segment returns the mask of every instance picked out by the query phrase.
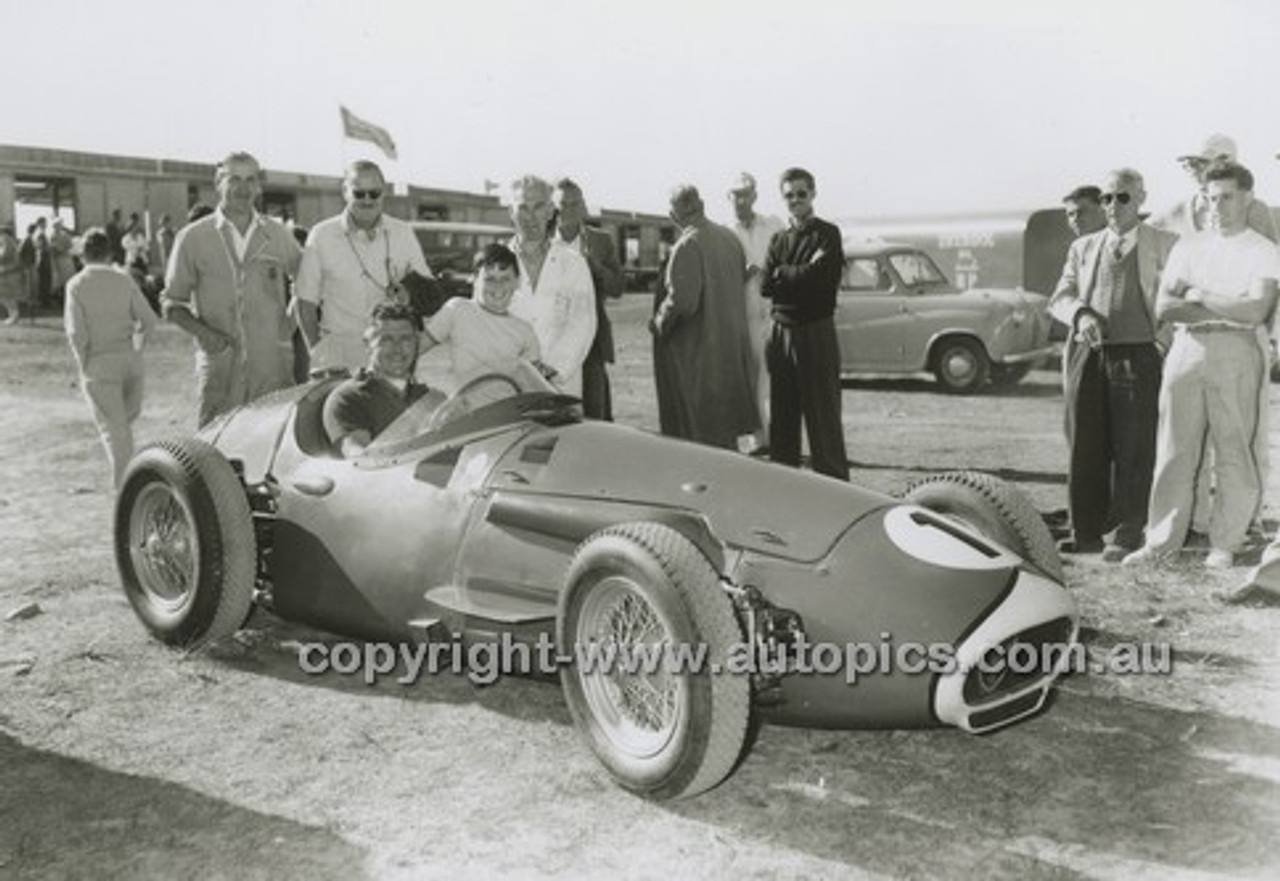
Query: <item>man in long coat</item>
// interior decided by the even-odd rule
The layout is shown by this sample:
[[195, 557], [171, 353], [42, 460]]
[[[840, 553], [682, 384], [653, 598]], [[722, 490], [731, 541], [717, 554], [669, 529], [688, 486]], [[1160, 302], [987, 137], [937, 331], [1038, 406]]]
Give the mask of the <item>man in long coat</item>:
[[652, 327], [658, 347], [674, 370], [676, 381], [669, 391], [677, 400], [659, 405], [673, 404], [679, 415], [677, 436], [728, 449], [736, 449], [739, 437], [756, 431], [760, 424], [755, 392], [755, 372], [746, 320], [745, 302], [746, 264], [743, 248], [732, 231], [707, 219], [699, 191], [689, 184], [675, 188], [670, 199], [672, 220], [683, 230], [672, 250], [666, 272], [666, 286], [669, 292], [653, 318]]

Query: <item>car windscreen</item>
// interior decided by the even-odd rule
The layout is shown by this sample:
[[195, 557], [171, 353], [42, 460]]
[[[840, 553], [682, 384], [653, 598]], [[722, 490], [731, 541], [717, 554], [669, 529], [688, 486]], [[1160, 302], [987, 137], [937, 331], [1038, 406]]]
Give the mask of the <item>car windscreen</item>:
[[476, 430], [495, 427], [534, 417], [553, 406], [565, 409], [576, 401], [561, 394], [528, 361], [514, 361], [501, 366], [487, 365], [460, 377], [439, 361], [429, 360], [418, 372], [417, 378], [429, 391], [413, 404], [372, 441], [368, 449], [370, 453], [385, 453], [392, 449], [431, 443], [437, 438], [450, 437]]
[[890, 278], [876, 257], [851, 257], [846, 260], [841, 283], [841, 290], [850, 291], [887, 291], [892, 287]]
[[927, 255], [919, 252], [892, 253], [888, 259], [903, 283], [909, 287], [928, 286], [948, 286], [948, 280]]

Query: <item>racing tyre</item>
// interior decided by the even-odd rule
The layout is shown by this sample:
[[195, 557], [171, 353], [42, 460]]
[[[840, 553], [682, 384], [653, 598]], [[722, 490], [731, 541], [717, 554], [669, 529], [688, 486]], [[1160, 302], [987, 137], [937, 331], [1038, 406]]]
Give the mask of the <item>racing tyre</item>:
[[940, 341], [934, 350], [933, 369], [938, 382], [946, 392], [956, 394], [970, 394], [979, 390], [986, 381], [990, 368], [990, 361], [982, 345], [977, 341], [963, 337], [952, 337]]
[[905, 493], [904, 500], [960, 521], [994, 541], [1015, 552], [1058, 581], [1063, 582], [1063, 567], [1052, 534], [1026, 495], [1011, 484], [994, 476], [978, 472], [965, 471], [942, 473], [912, 484]]
[[[678, 532], [661, 524], [632, 522], [596, 532], [579, 547], [568, 571], [558, 613], [558, 637], [561, 650], [576, 659], [560, 673], [570, 713], [594, 753], [623, 788], [653, 799], [691, 797], [717, 786], [734, 769], [748, 740], [752, 693], [748, 673], [730, 673], [725, 665], [731, 647], [743, 641], [740, 624], [711, 564], [696, 546]], [[675, 667], [667, 661], [694, 658], [705, 650], [704, 662]], [[626, 664], [661, 659], [661, 663], [647, 668]]]
[[251, 610], [256, 571], [256, 548], [251, 513], [242, 483], [226, 459], [212, 445], [194, 439], [160, 442], [142, 449], [130, 464], [117, 500], [115, 519], [115, 555], [124, 588], [133, 609], [153, 635], [172, 646], [192, 647], [236, 632]]
[[1008, 388], [1017, 384], [1029, 374], [1032, 365], [1028, 362], [1003, 365], [992, 365], [990, 371], [991, 380], [994, 385], [1000, 388]]

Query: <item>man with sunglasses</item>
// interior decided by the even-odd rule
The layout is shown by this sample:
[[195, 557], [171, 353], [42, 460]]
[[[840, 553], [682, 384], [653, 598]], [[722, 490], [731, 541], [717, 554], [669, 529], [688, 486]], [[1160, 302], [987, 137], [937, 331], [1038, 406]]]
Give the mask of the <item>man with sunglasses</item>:
[[1108, 226], [1072, 242], [1059, 283], [1050, 301], [1050, 312], [1071, 330], [1064, 356], [1066, 421], [1069, 450], [1068, 501], [1073, 535], [1059, 544], [1063, 553], [1102, 553], [1106, 562], [1118, 562], [1142, 545], [1155, 454], [1162, 339], [1155, 309], [1160, 275], [1177, 237], [1142, 223], [1139, 211], [1145, 199], [1144, 178], [1134, 169], [1122, 168], [1107, 174], [1099, 195]]
[[343, 368], [353, 371], [364, 365], [368, 353], [362, 336], [374, 307], [383, 302], [407, 303], [406, 278], [432, 278], [419, 244], [408, 223], [383, 212], [387, 184], [378, 164], [362, 159], [348, 166], [341, 187], [346, 206], [342, 213], [315, 224], [308, 237], [296, 283], [294, 304], [299, 324], [310, 351], [312, 372]]
[[802, 418], [808, 435], [813, 471], [847, 482], [849, 474], [841, 414], [840, 353], [833, 317], [844, 264], [842, 235], [837, 227], [815, 216], [813, 205], [816, 187], [813, 175], [803, 168], [789, 168], [780, 175], [780, 189], [791, 217], [789, 227], [772, 237], [762, 273], [762, 295], [771, 301], [772, 327], [765, 354], [770, 377], [770, 454], [773, 461], [799, 467]]
[[1215, 487], [1209, 528], [1210, 550], [1204, 564], [1209, 568], [1228, 568], [1243, 544], [1262, 489], [1253, 446], [1259, 423], [1257, 402], [1264, 373], [1264, 355], [1258, 344], [1258, 329], [1274, 311], [1280, 279], [1280, 250], [1246, 223], [1254, 177], [1246, 168], [1232, 162], [1214, 165], [1205, 175], [1205, 194], [1209, 207], [1209, 230], [1183, 238], [1174, 249], [1164, 273], [1157, 304], [1158, 315], [1176, 328], [1164, 367], [1156, 464], [1150, 500], [1149, 522], [1143, 548], [1125, 559], [1125, 563], [1159, 562], [1182, 548], [1190, 520], [1196, 478], [1206, 437], [1213, 441]]

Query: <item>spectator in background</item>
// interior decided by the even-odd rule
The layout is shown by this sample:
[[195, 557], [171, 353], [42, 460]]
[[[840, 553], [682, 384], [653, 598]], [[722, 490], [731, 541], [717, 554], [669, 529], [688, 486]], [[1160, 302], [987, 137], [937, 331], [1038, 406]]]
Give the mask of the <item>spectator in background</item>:
[[150, 244], [139, 214], [135, 212], [130, 215], [130, 222], [121, 239], [121, 246], [124, 251], [124, 264], [131, 272], [145, 276], [148, 269], [148, 253]]
[[1107, 227], [1108, 221], [1101, 204], [1101, 191], [1097, 186], [1089, 185], [1077, 186], [1062, 199], [1065, 211], [1067, 223], [1076, 238], [1103, 230]]
[[1233, 566], [1235, 552], [1242, 546], [1262, 490], [1253, 445], [1258, 423], [1258, 395], [1266, 370], [1256, 331], [1275, 307], [1280, 269], [1280, 254], [1273, 243], [1247, 225], [1253, 174], [1235, 162], [1212, 166], [1205, 174], [1205, 196], [1209, 211], [1208, 230], [1182, 238], [1173, 249], [1164, 273], [1156, 306], [1159, 319], [1175, 323], [1174, 339], [1165, 360], [1160, 396], [1158, 446], [1144, 547], [1124, 559], [1126, 563], [1158, 562], [1181, 549], [1190, 519], [1197, 471], [1206, 437], [1213, 441], [1216, 488], [1209, 528], [1210, 550], [1204, 564], [1211, 569]]
[[527, 175], [513, 182], [510, 212], [517, 231], [510, 246], [520, 263], [520, 283], [511, 301], [510, 314], [529, 322], [537, 336], [543, 360], [554, 372], [553, 382], [566, 394], [582, 397], [583, 366], [596, 334], [596, 299], [589, 264], [582, 255], [551, 234], [554, 209], [551, 184], [537, 176]]
[[199, 421], [201, 427], [218, 415], [270, 391], [292, 385], [293, 354], [291, 340], [294, 325], [286, 315], [287, 275], [296, 274], [302, 255], [290, 231], [277, 221], [259, 215], [254, 203], [260, 194], [260, 165], [252, 155], [240, 151], [224, 157], [216, 166], [215, 181], [220, 197], [218, 210], [178, 231], [161, 301], [165, 316], [195, 338]]
[[385, 178], [378, 164], [363, 159], [348, 166], [341, 186], [346, 208], [339, 214], [318, 222], [309, 233], [295, 287], [293, 307], [310, 351], [310, 367], [315, 372], [334, 368], [356, 370], [368, 357], [363, 335], [373, 308], [383, 302], [410, 303], [404, 283], [410, 276], [429, 279], [432, 275], [409, 223], [384, 213]]
[[34, 302], [37, 307], [48, 307], [52, 301], [53, 281], [53, 259], [47, 231], [47, 221], [43, 216], [37, 219], [33, 243], [35, 260], [34, 265], [34, 283], [35, 287]]
[[111, 212], [109, 221], [106, 225], [105, 230], [111, 244], [112, 262], [121, 265], [126, 265], [125, 253], [122, 243], [124, 232], [124, 228], [121, 216], [121, 209], [115, 207]]
[[753, 208], [757, 198], [757, 183], [752, 175], [743, 171], [730, 187], [729, 198], [733, 205], [736, 221], [733, 229], [744, 251], [746, 262], [745, 308], [752, 355], [756, 372], [756, 399], [762, 427], [754, 435], [754, 445], [758, 451], [765, 446], [769, 421], [769, 376], [765, 358], [765, 348], [770, 329], [769, 324], [770, 302], [761, 295], [763, 267], [772, 236], [786, 228], [781, 219], [768, 215], [757, 214]]
[[[1223, 134], [1213, 134], [1206, 139], [1199, 151], [1178, 157], [1178, 161], [1195, 183], [1195, 193], [1152, 223], [1184, 236], [1207, 230], [1210, 224], [1210, 208], [1205, 191], [1206, 175], [1213, 166], [1238, 162], [1237, 145], [1233, 139]], [[1197, 487], [1192, 516], [1192, 530], [1200, 540], [1208, 532], [1210, 513], [1213, 506], [1213, 445], [1211, 441], [1204, 449], [1205, 462], [1198, 472]], [[1246, 226], [1275, 243], [1280, 240], [1270, 208], [1250, 192], [1246, 212]], [[1258, 432], [1254, 442], [1254, 455], [1259, 470], [1260, 486], [1265, 486], [1270, 462], [1269, 434], [1265, 430]], [[1272, 351], [1271, 338], [1271, 320], [1259, 325], [1259, 342], [1268, 371]], [[1265, 381], [1260, 388], [1257, 419], [1259, 425], [1265, 428], [1269, 422], [1269, 385]], [[1262, 499], [1259, 495], [1256, 517], [1260, 515]]]
[[732, 231], [707, 219], [699, 191], [686, 183], [675, 188], [670, 197], [670, 217], [682, 231], [671, 252], [666, 273], [667, 295], [651, 323], [652, 334], [667, 351], [676, 376], [675, 395], [680, 437], [728, 449], [737, 449], [739, 437], [757, 432], [760, 424], [755, 391], [756, 372], [751, 353], [744, 299], [747, 263], [740, 243]]
[[30, 223], [26, 229], [26, 233], [19, 246], [19, 259], [23, 271], [24, 299], [28, 311], [33, 311], [35, 307], [36, 293], [35, 267], [37, 250], [35, 245], [37, 228], [36, 223]]
[[52, 262], [54, 297], [64, 298], [65, 285], [76, 272], [75, 259], [73, 254], [74, 242], [61, 217], [53, 217], [49, 239]]
[[155, 234], [155, 243], [157, 263], [162, 273], [167, 266], [170, 257], [173, 251], [174, 242], [176, 233], [172, 227], [171, 216], [167, 213], [160, 215], [158, 227]]
[[131, 278], [111, 264], [111, 243], [105, 231], [94, 227], [85, 234], [83, 258], [86, 266], [68, 282], [64, 309], [66, 332], [79, 372], [83, 392], [90, 406], [112, 470], [114, 486], [118, 489], [133, 451], [132, 424], [140, 414], [143, 396], [144, 372], [141, 350], [147, 333], [154, 329], [158, 319]]
[[605, 298], [621, 298], [624, 282], [623, 271], [611, 236], [606, 232], [588, 227], [585, 222], [588, 213], [583, 192], [575, 181], [563, 177], [554, 186], [553, 201], [556, 211], [556, 239], [565, 246], [580, 253], [587, 261], [593, 283], [596, 309], [596, 333], [583, 365], [583, 406], [585, 417], [612, 421], [611, 391], [606, 365], [615, 361], [615, 351], [611, 325], [605, 306]]
[[842, 392], [840, 382], [840, 353], [833, 317], [844, 264], [841, 230], [816, 216], [812, 207], [817, 185], [810, 171], [792, 167], [782, 173], [779, 186], [791, 216], [790, 227], [772, 238], [763, 272], [762, 295], [771, 300], [773, 324], [766, 354], [770, 378], [770, 453], [773, 461], [799, 467], [802, 417], [808, 435], [813, 471], [847, 481], [849, 472], [842, 425]]
[[[1105, 229], [1077, 238], [1072, 244], [1050, 306], [1051, 314], [1069, 328], [1071, 336], [1064, 358], [1067, 439], [1069, 446], [1068, 500], [1073, 536], [1060, 542], [1059, 549], [1070, 554], [1102, 552], [1105, 562], [1119, 562], [1142, 544], [1154, 464], [1161, 374], [1160, 338], [1155, 306], [1160, 277], [1176, 236], [1143, 224], [1139, 213], [1146, 196], [1143, 178], [1136, 170], [1125, 168], [1108, 173], [1100, 197], [1108, 224]], [[1111, 532], [1104, 550], [1103, 538]]]
[[[1195, 190], [1191, 196], [1161, 217], [1153, 220], [1152, 224], [1183, 236], [1209, 229], [1211, 210], [1206, 192], [1206, 175], [1211, 167], [1225, 163], [1236, 163], [1238, 159], [1237, 145], [1233, 139], [1223, 134], [1214, 134], [1207, 138], [1199, 151], [1178, 157], [1178, 161], [1194, 182]], [[1272, 213], [1266, 204], [1250, 192], [1245, 216], [1247, 228], [1252, 229], [1273, 242], [1280, 241]]]
[[15, 325], [21, 316], [22, 306], [27, 297], [27, 287], [25, 271], [21, 261], [20, 245], [14, 234], [14, 226], [10, 223], [0, 224], [0, 302], [6, 310], [5, 325]]

